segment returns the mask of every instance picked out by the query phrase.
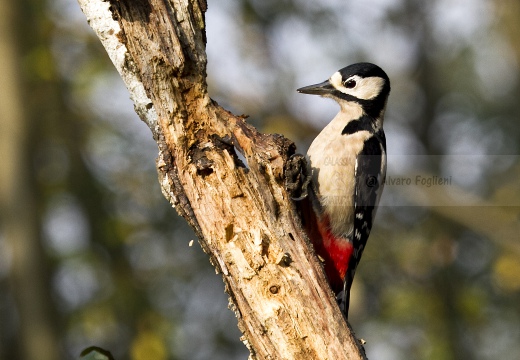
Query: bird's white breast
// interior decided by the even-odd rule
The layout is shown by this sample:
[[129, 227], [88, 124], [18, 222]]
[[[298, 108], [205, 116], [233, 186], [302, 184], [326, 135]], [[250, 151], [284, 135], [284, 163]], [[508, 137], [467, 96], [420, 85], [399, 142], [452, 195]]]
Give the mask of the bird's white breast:
[[367, 131], [361, 131], [348, 135], [343, 135], [342, 132], [348, 122], [359, 117], [351, 112], [341, 111], [323, 130], [315, 139], [311, 145], [307, 154], [312, 171], [313, 181], [317, 188], [318, 199], [324, 212], [329, 216], [331, 229], [336, 235], [349, 236], [353, 229], [353, 198], [355, 183], [355, 175], [356, 157], [363, 148], [365, 140], [372, 135]]

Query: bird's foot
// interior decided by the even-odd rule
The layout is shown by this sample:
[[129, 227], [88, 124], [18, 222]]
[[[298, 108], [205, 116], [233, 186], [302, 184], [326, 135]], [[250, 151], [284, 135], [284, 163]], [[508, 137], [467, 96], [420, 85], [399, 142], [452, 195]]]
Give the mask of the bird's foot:
[[312, 178], [305, 156], [300, 154], [293, 154], [288, 160], [285, 167], [285, 187], [293, 201], [298, 201], [305, 199], [308, 195], [309, 186]]

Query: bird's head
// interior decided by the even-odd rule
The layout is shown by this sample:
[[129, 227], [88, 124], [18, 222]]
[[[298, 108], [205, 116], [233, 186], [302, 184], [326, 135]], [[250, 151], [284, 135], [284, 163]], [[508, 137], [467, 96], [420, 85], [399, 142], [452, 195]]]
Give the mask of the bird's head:
[[379, 66], [369, 63], [357, 63], [341, 69], [333, 74], [329, 79], [321, 83], [300, 88], [296, 90], [301, 93], [318, 95], [331, 98], [338, 102], [342, 109], [352, 106], [361, 107], [364, 113], [374, 118], [378, 118], [382, 116], [390, 90], [390, 81], [386, 73]]

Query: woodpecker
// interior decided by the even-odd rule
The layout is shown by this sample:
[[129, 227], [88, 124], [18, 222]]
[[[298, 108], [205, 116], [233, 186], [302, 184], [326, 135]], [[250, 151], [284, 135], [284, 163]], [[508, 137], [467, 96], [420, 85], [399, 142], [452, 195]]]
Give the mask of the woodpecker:
[[328, 281], [337, 298], [341, 311], [348, 317], [350, 290], [356, 269], [368, 239], [385, 180], [386, 172], [386, 141], [383, 129], [383, 121], [387, 100], [390, 90], [390, 82], [386, 73], [379, 67], [370, 63], [358, 63], [346, 67], [336, 72], [325, 82], [296, 89], [300, 93], [318, 95], [335, 100], [340, 105], [340, 111], [313, 141], [307, 153], [307, 160], [309, 175], [308, 187], [302, 191], [306, 194], [307, 211], [302, 211], [303, 222], [317, 254], [323, 262]]

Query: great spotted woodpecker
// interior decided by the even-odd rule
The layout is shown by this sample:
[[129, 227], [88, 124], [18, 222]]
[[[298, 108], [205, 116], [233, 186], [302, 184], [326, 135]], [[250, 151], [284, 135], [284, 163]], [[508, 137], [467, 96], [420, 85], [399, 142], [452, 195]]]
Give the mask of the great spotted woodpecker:
[[340, 111], [313, 141], [307, 153], [307, 160], [310, 173], [309, 187], [303, 191], [308, 195], [305, 203], [309, 204], [307, 211], [302, 211], [304, 225], [317, 253], [324, 263], [325, 271], [332, 289], [336, 295], [341, 311], [348, 317], [350, 290], [356, 269], [368, 239], [385, 180], [386, 168], [386, 142], [383, 127], [383, 121], [387, 100], [390, 90], [390, 82], [386, 73], [378, 66], [368, 63], [358, 63], [346, 67], [334, 73], [327, 81], [298, 89], [300, 93], [320, 95], [335, 100], [340, 106]]

